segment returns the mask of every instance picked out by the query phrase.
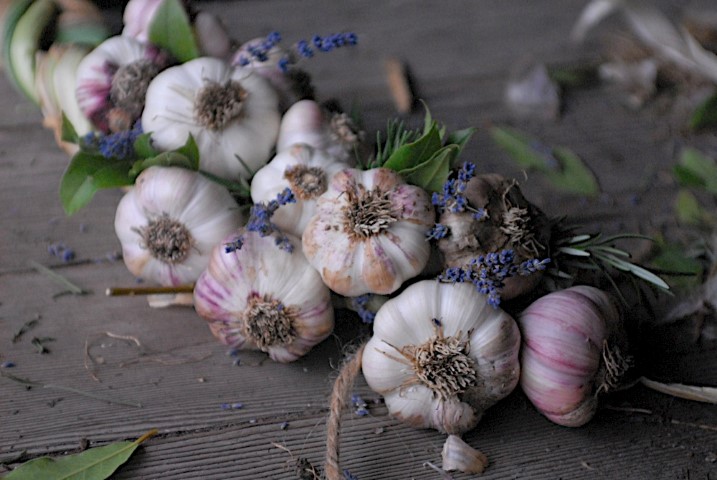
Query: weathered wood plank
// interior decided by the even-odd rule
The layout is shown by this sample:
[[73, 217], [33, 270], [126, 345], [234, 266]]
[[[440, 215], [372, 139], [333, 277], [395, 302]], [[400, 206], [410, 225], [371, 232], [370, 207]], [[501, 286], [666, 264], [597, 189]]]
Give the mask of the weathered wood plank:
[[[336, 335], [291, 366], [262, 362], [259, 354], [241, 354], [242, 366], [236, 366], [190, 308], [148, 309], [144, 298], [105, 298], [102, 291], [109, 286], [130, 285], [135, 281], [120, 262], [106, 258], [120, 248], [111, 226], [120, 191], [100, 192], [90, 206], [69, 219], [64, 216], [57, 198], [57, 185], [67, 160], [54, 144], [51, 133], [39, 127], [39, 114], [4, 82], [0, 80], [0, 110], [13, 113], [0, 122], [0, 270], [0, 361], [13, 360], [18, 366], [4, 371], [18, 376], [142, 404], [142, 409], [113, 404], [65, 391], [25, 387], [0, 377], [0, 455], [26, 450], [29, 455], [55, 454], [75, 449], [83, 437], [96, 444], [134, 437], [153, 427], [161, 431], [118, 473], [117, 478], [225, 479], [294, 478], [287, 453], [271, 445], [276, 441], [319, 466], [323, 460], [327, 399], [344, 342], [359, 335], [358, 324], [341, 325]], [[676, 188], [668, 176], [678, 146], [653, 105], [637, 113], [624, 108], [617, 96], [602, 88], [571, 92], [563, 117], [552, 123], [515, 122], [502, 105], [502, 92], [511, 67], [525, 56], [549, 63], [582, 62], [596, 58], [595, 50], [569, 47], [566, 35], [584, 2], [565, 0], [516, 3], [484, 0], [357, 2], [257, 0], [205, 2], [200, 6], [219, 13], [242, 40], [281, 30], [286, 43], [317, 34], [351, 29], [361, 35], [360, 47], [317, 57], [303, 65], [315, 78], [320, 99], [337, 98], [346, 107], [357, 104], [369, 134], [383, 128], [393, 109], [383, 70], [383, 58], [393, 55], [406, 61], [434, 116], [451, 128], [482, 127], [465, 152], [484, 171], [496, 171], [522, 179], [522, 173], [492, 144], [485, 126], [512, 121], [549, 143], [569, 146], [582, 156], [599, 177], [605, 195], [593, 200], [559, 194], [537, 174], [520, 181], [527, 195], [551, 215], [566, 214], [610, 231], [621, 229], [648, 231], [673, 225], [671, 202]], [[714, 444], [717, 410], [712, 406], [698, 405], [635, 389], [609, 399], [609, 404], [624, 410], [602, 410], [590, 425], [575, 430], [553, 426], [533, 410], [518, 392], [490, 411], [467, 440], [490, 456], [491, 466], [483, 478], [715, 478]], [[422, 465], [427, 461], [440, 465], [441, 434], [409, 429], [388, 418], [383, 404], [371, 404], [371, 417], [344, 416], [342, 463], [360, 478], [436, 478], [437, 474]], [[53, 298], [62, 288], [29, 266], [30, 259], [49, 266], [94, 294]], [[47, 254], [47, 245], [61, 240], [77, 252], [76, 262], [67, 264]], [[37, 354], [30, 343], [33, 336], [54, 338], [46, 355]], [[40, 315], [38, 325], [15, 344], [11, 339], [20, 326]], [[105, 332], [138, 338], [141, 349], [122, 339], [106, 337]], [[357, 388], [367, 400], [376, 398], [360, 379]], [[221, 403], [243, 402], [242, 410], [222, 410]], [[87, 370], [86, 341], [97, 364]], [[419, 125], [423, 116], [419, 111], [406, 120]], [[687, 139], [714, 143], [714, 136]]]

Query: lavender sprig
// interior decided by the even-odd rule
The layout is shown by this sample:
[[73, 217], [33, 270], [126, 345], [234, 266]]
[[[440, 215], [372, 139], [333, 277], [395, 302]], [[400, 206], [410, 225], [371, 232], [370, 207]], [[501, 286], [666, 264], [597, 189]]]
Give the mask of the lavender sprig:
[[450, 283], [462, 283], [471, 282], [479, 292], [488, 296], [488, 303], [496, 308], [500, 305], [502, 289], [505, 285], [505, 279], [516, 276], [526, 276], [544, 270], [551, 259], [529, 259], [517, 264], [515, 254], [513, 250], [506, 249], [499, 252], [493, 252], [474, 258], [466, 267], [449, 267], [437, 277], [439, 281]]
[[[302, 58], [310, 59], [315, 56], [315, 52], [329, 52], [338, 48], [349, 46], [355, 46], [358, 42], [358, 36], [352, 32], [343, 32], [331, 34], [326, 36], [314, 35], [310, 41], [304, 40], [299, 41], [286, 53], [278, 60], [278, 66], [282, 72], [287, 72], [291, 66], [297, 63], [297, 59]], [[271, 50], [279, 44], [282, 39], [279, 32], [272, 32], [264, 39], [248, 45], [245, 52], [239, 55], [237, 62], [240, 66], [246, 66], [255, 61], [263, 63], [268, 61]]]
[[[256, 203], [251, 207], [249, 220], [245, 229], [250, 232], [257, 232], [261, 237], [274, 236], [277, 247], [289, 253], [293, 252], [294, 247], [285, 233], [283, 233], [277, 225], [271, 222], [271, 218], [280, 206], [296, 202], [296, 199], [291, 189], [287, 188], [277, 195], [276, 199], [272, 200], [267, 203]], [[224, 245], [226, 253], [231, 253], [241, 249], [245, 240], [243, 235], [239, 235], [232, 241]]]
[[[476, 166], [471, 162], [464, 162], [454, 178], [450, 178], [444, 183], [442, 193], [434, 192], [432, 195], [432, 204], [437, 207], [439, 212], [449, 212], [453, 213], [466, 212], [471, 212], [474, 219], [480, 221], [486, 219], [488, 215], [485, 209], [481, 208], [476, 209], [470, 206], [464, 194], [468, 182], [474, 177]], [[428, 240], [438, 240], [445, 237], [449, 234], [449, 230], [447, 226], [437, 223], [432, 229], [427, 232], [426, 236]]]
[[138, 137], [143, 134], [143, 129], [140, 120], [137, 120], [131, 129], [109, 134], [90, 132], [82, 138], [82, 142], [83, 146], [97, 149], [102, 156], [109, 159], [132, 159], [135, 155], [134, 144]]

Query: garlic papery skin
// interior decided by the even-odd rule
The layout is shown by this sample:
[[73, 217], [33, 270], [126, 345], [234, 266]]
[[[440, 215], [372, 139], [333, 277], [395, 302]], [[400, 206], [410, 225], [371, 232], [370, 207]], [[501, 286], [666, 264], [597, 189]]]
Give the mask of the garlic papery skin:
[[[197, 312], [208, 321], [211, 331], [221, 342], [238, 349], [257, 349], [266, 352], [275, 361], [285, 363], [295, 361], [328, 336], [333, 330], [334, 318], [330, 292], [297, 247], [290, 253], [278, 249], [272, 236], [261, 237], [258, 232], [248, 232], [243, 229], [226, 237], [223, 243], [228, 245], [241, 235], [242, 243], [241, 249], [227, 249], [221, 244], [213, 250], [210, 263], [197, 281], [194, 291], [194, 304]], [[298, 238], [287, 235], [288, 241], [296, 246], [299, 242]]]
[[440, 283], [432, 280], [424, 280], [407, 287], [401, 294], [389, 300], [379, 309], [374, 322], [374, 334], [364, 349], [362, 360], [363, 373], [370, 388], [383, 396], [391, 415], [417, 428], [433, 428], [445, 433], [460, 434], [475, 427], [485, 410], [510, 393], [518, 383], [520, 368], [518, 361], [520, 335], [516, 322], [503, 310], [490, 306], [483, 295], [477, 292], [472, 285]]
[[108, 39], [88, 54], [78, 66], [76, 82], [76, 98], [83, 113], [99, 129], [105, 132], [128, 131], [140, 117], [144, 108], [146, 92], [151, 80], [168, 64], [168, 56], [156, 48], [142, 43], [132, 38], [124, 36], [116, 36]]
[[458, 435], [449, 435], [446, 440], [442, 452], [442, 468], [446, 471], [459, 471], [470, 474], [481, 474], [489, 464], [488, 459], [485, 454], [473, 448], [464, 441]]
[[315, 213], [317, 200], [326, 191], [333, 176], [350, 165], [335, 160], [324, 152], [304, 144], [296, 144], [290, 148], [280, 152], [266, 165], [257, 172], [251, 181], [251, 195], [254, 203], [269, 202], [288, 187], [293, 193], [297, 202], [284, 205], [273, 214], [272, 221], [283, 231], [301, 237], [306, 226]]
[[330, 182], [328, 189], [317, 201], [317, 211], [305, 229], [302, 238], [303, 250], [313, 267], [319, 271], [325, 283], [336, 293], [352, 297], [369, 293], [388, 294], [394, 292], [408, 279], [418, 275], [427, 263], [430, 255], [430, 246], [425, 236], [434, 221], [434, 211], [427, 193], [419, 187], [406, 184], [398, 174], [389, 169], [377, 168], [368, 170], [345, 169], [335, 175]]
[[598, 403], [598, 394], [613, 390], [619, 385], [620, 379], [629, 366], [625, 338], [622, 334], [618, 308], [608, 295], [595, 287], [587, 286], [577, 286], [547, 294], [534, 302], [519, 316], [518, 321], [521, 329], [523, 344], [521, 355], [522, 372], [520, 382], [523, 391], [536, 408], [551, 421], [561, 425], [575, 427], [585, 424], [594, 416]]
[[142, 122], [144, 130], [151, 133], [154, 146], [162, 150], [172, 150], [184, 145], [191, 134], [199, 149], [202, 169], [222, 178], [233, 180], [248, 179], [268, 161], [275, 143], [279, 127], [278, 95], [265, 80], [251, 71], [243, 68], [233, 68], [220, 59], [202, 57], [162, 71], [152, 82], [148, 88]]
[[128, 269], [137, 277], [166, 286], [175, 286], [194, 282], [208, 265], [211, 251], [228, 233], [240, 227], [243, 219], [231, 194], [223, 187], [209, 180], [197, 172], [177, 167], [162, 167], [154, 166], [145, 170], [138, 176], [134, 186], [119, 202], [115, 218], [115, 231], [122, 245], [123, 259]]
[[280, 152], [298, 143], [308, 144], [313, 147], [324, 150], [330, 155], [341, 161], [354, 165], [355, 155], [361, 145], [363, 134], [345, 113], [329, 113], [313, 100], [305, 99], [295, 103], [285, 112], [281, 122], [276, 149]]

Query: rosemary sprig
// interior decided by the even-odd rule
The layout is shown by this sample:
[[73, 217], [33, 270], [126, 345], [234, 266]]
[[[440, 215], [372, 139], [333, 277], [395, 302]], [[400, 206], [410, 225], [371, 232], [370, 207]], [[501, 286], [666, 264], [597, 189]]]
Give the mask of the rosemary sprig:
[[377, 132], [376, 145], [376, 152], [375, 156], [367, 161], [363, 168], [368, 169], [381, 167], [391, 156], [398, 149], [419, 139], [424, 132], [421, 130], [412, 130], [407, 128], [402, 120], [394, 118], [388, 121], [386, 131], [386, 139], [384, 142], [380, 131]]
[[[631, 275], [664, 291], [669, 291], [670, 287], [660, 276], [630, 261], [631, 254], [615, 246], [616, 241], [630, 239], [642, 239], [653, 240], [649, 237], [637, 234], [618, 234], [605, 237], [599, 233], [575, 235], [559, 239], [556, 244], [556, 249], [559, 264], [561, 257], [564, 262], [573, 268], [591, 270], [598, 270], [604, 272], [611, 281], [608, 271], [614, 269]], [[562, 278], [571, 278], [571, 274], [558, 270], [555, 274]]]

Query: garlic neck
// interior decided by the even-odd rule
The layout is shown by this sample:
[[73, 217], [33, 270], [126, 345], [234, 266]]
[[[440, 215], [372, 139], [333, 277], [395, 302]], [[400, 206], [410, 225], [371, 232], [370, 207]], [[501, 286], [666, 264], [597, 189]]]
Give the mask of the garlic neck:
[[239, 82], [233, 80], [225, 83], [221, 83], [213, 81], [208, 81], [205, 86], [200, 89], [195, 97], [194, 106], [194, 110], [195, 120], [201, 125], [212, 130], [221, 130], [233, 120], [239, 117], [243, 110], [243, 105], [248, 93]]
[[[113, 128], [114, 131], [127, 130], [131, 125], [131, 121], [140, 117], [144, 106], [147, 89], [151, 81], [160, 72], [160, 67], [148, 59], [141, 59], [120, 67], [115, 73], [112, 79], [110, 91], [110, 99], [115, 108], [120, 110], [130, 119], [128, 128], [123, 128], [124, 124]], [[117, 111], [114, 115], [121, 115]]]
[[389, 192], [381, 192], [378, 188], [371, 190], [365, 190], [362, 186], [359, 191], [358, 195], [352, 194], [348, 204], [344, 209], [345, 222], [344, 223], [345, 229], [352, 237], [360, 239], [365, 239], [371, 236], [379, 234], [388, 229], [390, 225], [398, 220], [398, 215], [393, 209]]
[[408, 345], [401, 348], [400, 352], [413, 368], [418, 383], [422, 384], [430, 389], [435, 396], [443, 400], [455, 398], [471, 387], [476, 385], [478, 377], [474, 361], [468, 354], [470, 350], [470, 340], [460, 332], [455, 336], [445, 337], [440, 326], [436, 334], [421, 345]]
[[284, 176], [289, 182], [293, 193], [301, 200], [307, 200], [316, 198], [322, 194], [327, 190], [327, 183], [326, 174], [323, 169], [316, 167], [309, 167], [305, 165], [295, 165], [285, 171]]
[[295, 314], [294, 309], [285, 306], [280, 302], [267, 295], [261, 296], [252, 293], [243, 315], [244, 319], [244, 334], [254, 342], [261, 350], [266, 351], [269, 347], [287, 345], [292, 343], [296, 336], [292, 325]]
[[151, 255], [155, 258], [166, 263], [173, 264], [181, 263], [188, 255], [194, 243], [192, 236], [186, 226], [165, 214], [155, 219], [149, 221], [147, 225], [136, 230], [142, 238], [142, 245], [148, 249]]

